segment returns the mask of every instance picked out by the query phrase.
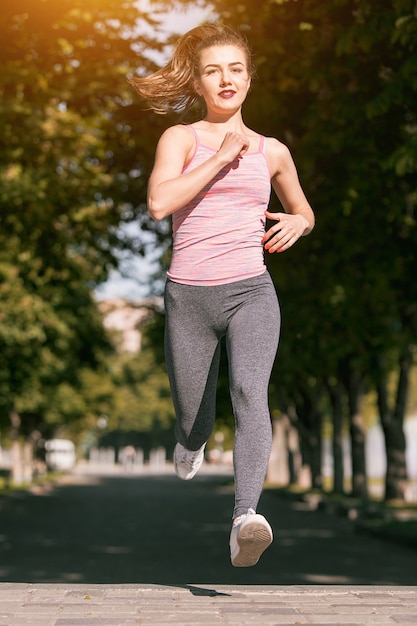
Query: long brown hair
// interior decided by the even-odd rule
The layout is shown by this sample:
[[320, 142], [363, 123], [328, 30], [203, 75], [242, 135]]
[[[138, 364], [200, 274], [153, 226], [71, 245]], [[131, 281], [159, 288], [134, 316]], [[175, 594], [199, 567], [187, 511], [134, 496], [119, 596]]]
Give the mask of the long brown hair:
[[248, 44], [244, 36], [230, 27], [219, 24], [208, 23], [193, 28], [179, 38], [175, 46], [171, 59], [166, 65], [147, 77], [134, 77], [129, 81], [155, 112], [163, 114], [172, 109], [189, 110], [199, 98], [194, 88], [194, 81], [199, 72], [199, 60], [201, 51], [209, 47], [225, 45], [234, 45], [242, 49], [247, 59], [247, 70], [252, 77], [255, 70]]

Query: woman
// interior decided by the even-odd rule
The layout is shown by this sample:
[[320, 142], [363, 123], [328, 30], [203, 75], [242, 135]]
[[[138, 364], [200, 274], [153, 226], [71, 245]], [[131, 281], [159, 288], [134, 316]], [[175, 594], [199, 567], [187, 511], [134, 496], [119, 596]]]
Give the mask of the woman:
[[[234, 449], [235, 503], [230, 539], [231, 561], [235, 567], [254, 566], [273, 539], [272, 529], [264, 516], [256, 513], [267, 469], [272, 439], [268, 397], [268, 384], [278, 345], [280, 326], [280, 312], [275, 290], [264, 263], [264, 249], [270, 253], [286, 251], [302, 236], [308, 234], [314, 226], [314, 215], [300, 185], [294, 163], [287, 148], [276, 139], [263, 137], [245, 125], [241, 110], [251, 84], [253, 68], [247, 43], [239, 33], [220, 25], [208, 24], [194, 28], [179, 39], [170, 62], [151, 76], [131, 80], [135, 87], [157, 113], [178, 107], [187, 110], [199, 99], [205, 104], [205, 113], [199, 121], [190, 125], [177, 124], [164, 132], [159, 141], [148, 190], [148, 210], [157, 221], [172, 215], [173, 231], [173, 252], [165, 290], [166, 324], [165, 346], [166, 361], [177, 419], [174, 464], [178, 477], [188, 481], [196, 474], [203, 460], [205, 446], [215, 423], [215, 401], [221, 339], [225, 336], [229, 365], [230, 390], [236, 425]], [[284, 208], [283, 213], [268, 212], [271, 184]], [[275, 223], [265, 232], [266, 217]]]

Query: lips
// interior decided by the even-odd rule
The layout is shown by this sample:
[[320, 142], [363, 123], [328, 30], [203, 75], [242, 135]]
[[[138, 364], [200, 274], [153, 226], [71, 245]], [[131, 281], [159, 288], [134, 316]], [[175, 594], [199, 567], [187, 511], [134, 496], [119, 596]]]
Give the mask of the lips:
[[225, 91], [221, 91], [219, 95], [223, 98], [232, 98], [235, 94], [236, 92], [232, 90], [223, 90]]

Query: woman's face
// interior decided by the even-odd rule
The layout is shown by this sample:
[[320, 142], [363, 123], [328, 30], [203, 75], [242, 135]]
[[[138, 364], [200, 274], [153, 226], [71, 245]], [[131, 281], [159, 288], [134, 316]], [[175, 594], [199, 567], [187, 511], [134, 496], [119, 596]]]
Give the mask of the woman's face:
[[249, 90], [251, 79], [248, 71], [246, 54], [240, 47], [233, 45], [220, 45], [203, 49], [200, 54], [199, 65], [199, 75], [194, 82], [195, 90], [205, 101], [208, 111], [217, 110], [225, 111], [236, 110], [241, 107]]

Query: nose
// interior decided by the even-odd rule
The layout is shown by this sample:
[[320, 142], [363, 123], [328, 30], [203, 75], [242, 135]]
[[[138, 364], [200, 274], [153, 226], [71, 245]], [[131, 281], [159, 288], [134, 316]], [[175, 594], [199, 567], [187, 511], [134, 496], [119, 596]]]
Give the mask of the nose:
[[221, 85], [223, 86], [231, 83], [230, 73], [226, 71], [227, 72], [222, 72], [221, 79]]

